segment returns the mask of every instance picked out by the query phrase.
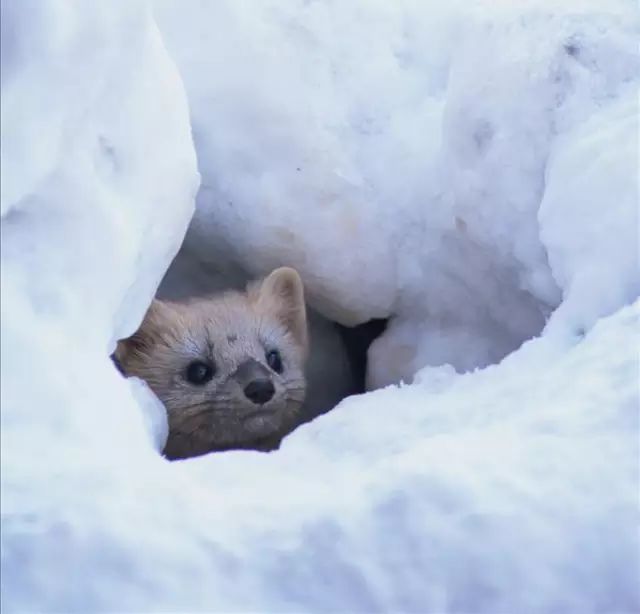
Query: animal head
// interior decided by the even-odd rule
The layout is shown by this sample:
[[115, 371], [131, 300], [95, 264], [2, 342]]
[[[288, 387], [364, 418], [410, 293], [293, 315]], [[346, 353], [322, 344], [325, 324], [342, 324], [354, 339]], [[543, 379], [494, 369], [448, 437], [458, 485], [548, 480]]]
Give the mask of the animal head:
[[246, 292], [228, 292], [217, 296], [176, 303], [154, 300], [137, 332], [129, 338], [118, 343], [116, 357], [125, 374], [142, 378], [166, 406], [170, 433], [164, 453], [170, 458], [183, 458], [217, 450], [237, 448], [262, 448], [270, 446], [267, 442], [280, 439], [294, 424], [305, 393], [304, 365], [308, 346], [306, 315], [302, 282], [297, 272], [290, 268], [279, 268], [262, 281], [251, 283]]

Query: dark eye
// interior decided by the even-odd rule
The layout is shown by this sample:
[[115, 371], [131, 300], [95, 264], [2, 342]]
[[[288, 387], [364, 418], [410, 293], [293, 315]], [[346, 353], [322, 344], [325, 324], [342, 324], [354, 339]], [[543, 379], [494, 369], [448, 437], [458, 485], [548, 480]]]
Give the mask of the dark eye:
[[195, 385], [203, 385], [212, 379], [214, 373], [214, 369], [212, 365], [206, 362], [200, 361], [193, 361], [188, 366], [185, 374], [187, 381]]
[[282, 373], [283, 369], [282, 359], [278, 350], [269, 350], [266, 354], [267, 365], [272, 369], [277, 373]]

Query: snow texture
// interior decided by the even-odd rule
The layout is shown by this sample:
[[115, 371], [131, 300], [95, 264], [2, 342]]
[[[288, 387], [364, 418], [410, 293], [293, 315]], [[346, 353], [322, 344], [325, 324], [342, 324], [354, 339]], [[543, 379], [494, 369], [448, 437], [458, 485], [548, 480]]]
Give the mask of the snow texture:
[[[632, 1], [503, 2], [343, 1], [94, 3], [63, 0], [2, 0], [2, 110], [1, 555], [3, 612], [183, 611], [258, 612], [627, 612], [640, 610], [639, 476], [638, 93], [638, 9]], [[197, 207], [173, 275], [188, 290], [215, 271], [236, 279], [288, 263], [301, 270], [313, 308], [345, 325], [390, 316], [389, 328], [370, 348], [369, 387], [382, 389], [345, 399], [336, 409], [291, 434], [277, 453], [230, 452], [172, 464], [158, 454], [167, 430], [158, 402], [141, 382], [124, 380], [109, 359], [116, 340], [134, 331], [182, 240], [197, 200]], [[329, 356], [334, 338], [321, 332]]]
[[[302, 273], [312, 305], [329, 318], [351, 325], [376, 317], [392, 317], [387, 333], [371, 350], [370, 388], [410, 379], [420, 366], [451, 364], [460, 372], [494, 363], [542, 330], [548, 317], [569, 291], [577, 298], [567, 301], [561, 318], [567, 328], [585, 327], [637, 293], [636, 273], [637, 217], [637, 85], [639, 72], [637, 7], [631, 2], [548, 1], [491, 3], [386, 1], [260, 2], [258, 6], [230, 2], [200, 3], [183, 12], [175, 0], [158, 0], [155, 4], [161, 30], [185, 80], [203, 184], [186, 244], [203, 261], [219, 268], [238, 267], [260, 275], [281, 264], [294, 265]], [[614, 239], [620, 256], [612, 265], [610, 304], [581, 298], [596, 272], [581, 256], [587, 246], [607, 250], [614, 224], [626, 229]], [[568, 151], [579, 147], [587, 157], [589, 139], [621, 139], [615, 151], [603, 141], [606, 153], [591, 152], [588, 171], [594, 190], [590, 206], [580, 198], [586, 161]], [[610, 225], [576, 213], [576, 209], [599, 207], [611, 198], [619, 199]], [[575, 176], [577, 193], [565, 194], [564, 176]], [[610, 172], [617, 172], [616, 194], [608, 194]], [[581, 238], [582, 246], [561, 240], [568, 233]]]

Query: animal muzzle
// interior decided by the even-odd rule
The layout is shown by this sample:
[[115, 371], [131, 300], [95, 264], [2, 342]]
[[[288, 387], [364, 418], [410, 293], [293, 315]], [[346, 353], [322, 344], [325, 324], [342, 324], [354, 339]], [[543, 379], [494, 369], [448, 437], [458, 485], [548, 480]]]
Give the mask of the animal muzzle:
[[263, 405], [270, 401], [275, 393], [275, 388], [269, 370], [263, 365], [254, 359], [248, 359], [239, 366], [232, 376], [238, 383], [241, 387], [246, 397], [253, 403], [257, 405]]

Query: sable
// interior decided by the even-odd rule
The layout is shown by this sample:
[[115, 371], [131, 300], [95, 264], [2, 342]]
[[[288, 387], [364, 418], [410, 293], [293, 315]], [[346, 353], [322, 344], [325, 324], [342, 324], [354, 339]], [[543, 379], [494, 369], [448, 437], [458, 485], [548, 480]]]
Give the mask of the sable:
[[245, 292], [230, 291], [209, 297], [177, 302], [154, 300], [137, 332], [118, 343], [114, 360], [124, 374], [144, 379], [168, 410], [169, 435], [164, 454], [170, 458], [185, 458], [213, 451], [243, 448], [268, 451], [278, 447], [283, 436], [296, 426], [306, 387], [304, 367], [308, 350], [308, 334], [302, 281], [294, 269], [284, 267], [275, 270], [263, 280], [251, 283]]

